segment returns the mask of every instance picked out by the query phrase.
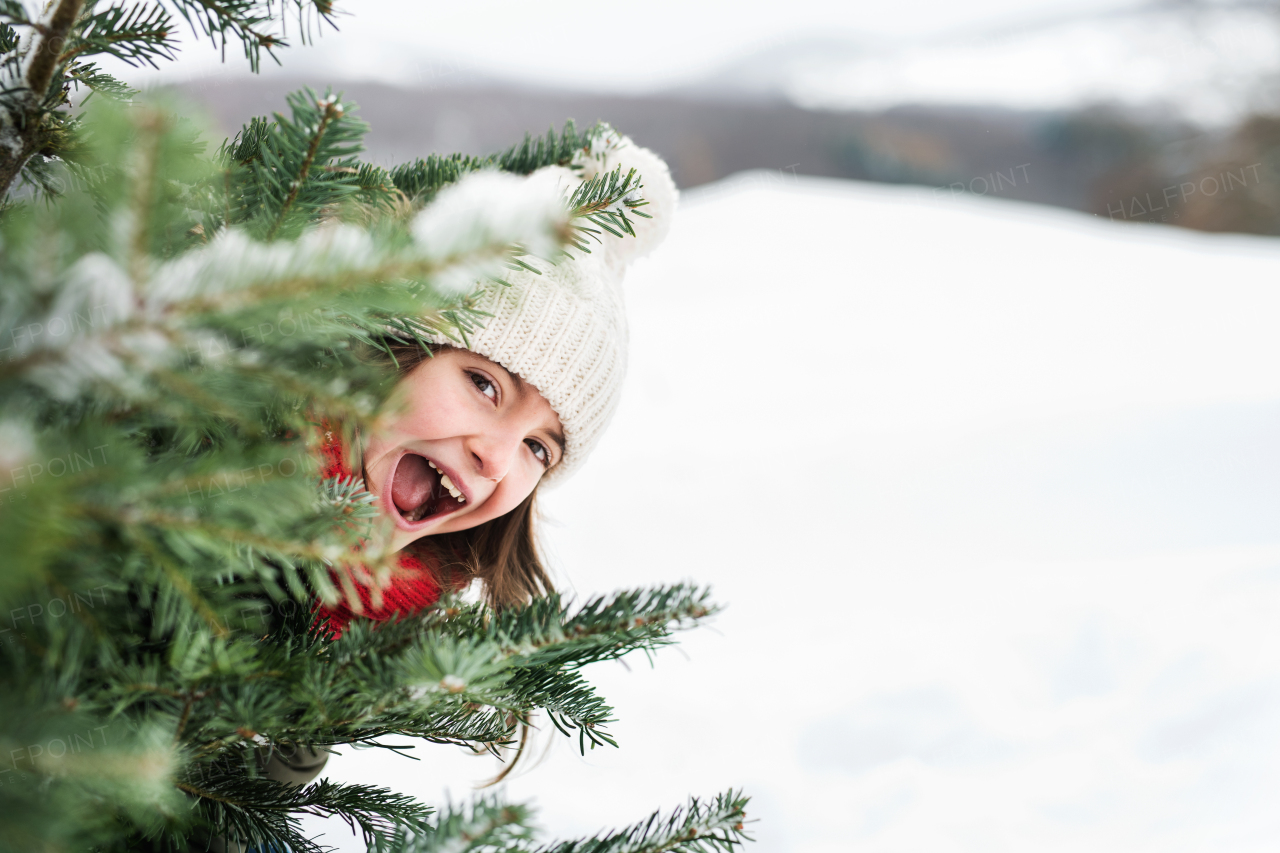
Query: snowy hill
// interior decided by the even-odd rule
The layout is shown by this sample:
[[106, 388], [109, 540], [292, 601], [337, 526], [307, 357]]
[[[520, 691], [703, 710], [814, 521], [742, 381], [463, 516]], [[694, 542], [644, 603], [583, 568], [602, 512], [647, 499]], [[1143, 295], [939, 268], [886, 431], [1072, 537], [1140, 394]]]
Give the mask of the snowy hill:
[[783, 42], [747, 56], [689, 88], [699, 94], [786, 99], [805, 107], [832, 109], [878, 109], [903, 104], [991, 105], [1020, 109], [1071, 109], [1094, 104], [1117, 104], [1133, 108], [1170, 111], [1196, 121], [1228, 123], [1256, 106], [1276, 106], [1273, 90], [1280, 70], [1280, 17], [1253, 4], [1193, 11], [1174, 5], [1075, 15], [1037, 24], [909, 42], [876, 43], [825, 38]]
[[[544, 503], [554, 522], [547, 538], [563, 586], [582, 594], [680, 577], [710, 582], [729, 607], [716, 626], [659, 655], [656, 667], [603, 665], [587, 673], [617, 707], [620, 748], [579, 756], [556, 735], [543, 765], [507, 783], [509, 797], [537, 802], [549, 835], [569, 835], [627, 822], [685, 797], [741, 785], [753, 793], [759, 853], [1012, 850], [1176, 853], [1273, 850], [1280, 779], [1280, 651], [1275, 628], [1280, 595], [1280, 349], [1280, 242], [1117, 223], [1004, 201], [756, 172], [691, 193], [669, 242], [628, 281], [634, 359], [622, 411], [591, 464]], [[364, 750], [331, 761], [334, 778], [383, 784], [433, 800], [464, 796], [496, 766], [445, 747], [421, 747], [422, 764]]]
[[[877, 110], [900, 105], [984, 106], [1028, 110], [1069, 110], [1101, 103], [1227, 124], [1255, 107], [1276, 109], [1280, 75], [1280, 14], [1273, 3], [1252, 0], [1206, 3], [1085, 4], [1068, 14], [1045, 19], [1049, 6], [1010, 7], [993, 19], [1020, 22], [940, 31], [922, 20], [914, 37], [849, 33], [856, 14], [805, 15], [778, 21], [772, 41], [742, 51], [738, 59], [715, 65], [738, 44], [751, 44], [742, 30], [720, 33], [711, 10], [701, 10], [682, 26], [670, 27], [659, 13], [647, 22], [651, 37], [630, 36], [648, 55], [645, 63], [623, 63], [606, 73], [600, 66], [585, 74], [576, 56], [553, 61], [553, 51], [526, 51], [540, 39], [507, 22], [520, 49], [498, 50], [483, 26], [455, 34], [462, 42], [412, 28], [407, 22], [429, 14], [409, 5], [397, 11], [393, 0], [384, 0], [362, 16], [343, 21], [343, 34], [290, 53], [284, 67], [264, 66], [263, 79], [300, 75], [325, 81], [374, 81], [399, 87], [518, 88], [532, 94], [551, 92], [622, 96], [692, 96], [701, 100], [788, 101], [803, 107], [839, 110]], [[137, 85], [248, 79], [248, 71], [237, 63], [222, 63], [218, 54], [184, 33], [180, 39], [188, 49], [181, 68], [153, 72], [110, 61], [105, 66]], [[387, 16], [406, 17], [407, 31], [389, 37], [380, 20]], [[773, 13], [745, 10], [743, 16], [757, 22]], [[584, 19], [565, 23], [572, 31], [587, 25]]]

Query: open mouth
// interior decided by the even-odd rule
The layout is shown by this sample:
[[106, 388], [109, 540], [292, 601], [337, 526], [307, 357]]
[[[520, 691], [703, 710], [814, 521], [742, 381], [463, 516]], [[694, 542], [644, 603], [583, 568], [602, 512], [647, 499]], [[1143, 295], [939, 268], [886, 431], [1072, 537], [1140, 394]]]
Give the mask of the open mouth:
[[391, 477], [388, 502], [406, 523], [416, 525], [445, 515], [466, 506], [466, 496], [434, 462], [421, 455], [409, 452], [404, 454], [397, 463]]

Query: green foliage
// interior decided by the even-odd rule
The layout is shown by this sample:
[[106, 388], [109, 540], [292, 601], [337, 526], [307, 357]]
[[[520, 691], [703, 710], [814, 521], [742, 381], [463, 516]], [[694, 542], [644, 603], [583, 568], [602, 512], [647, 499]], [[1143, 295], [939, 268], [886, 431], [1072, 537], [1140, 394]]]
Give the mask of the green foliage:
[[579, 217], [598, 227], [592, 228], [584, 224], [576, 224], [573, 244], [581, 251], [590, 252], [588, 238], [599, 242], [602, 230], [615, 237], [636, 236], [628, 214], [648, 218], [652, 218], [639, 209], [647, 204], [640, 192], [641, 188], [640, 178], [633, 169], [623, 176], [620, 168], [610, 172], [602, 173], [591, 179], [582, 183], [570, 199], [570, 206]]
[[92, 58], [110, 56], [134, 66], [158, 67], [158, 61], [176, 59], [176, 14], [194, 31], [208, 37], [224, 56], [228, 44], [239, 41], [252, 70], [258, 71], [263, 50], [278, 62], [276, 51], [289, 45], [283, 37], [286, 20], [296, 18], [296, 29], [304, 43], [325, 25], [334, 25], [332, 0], [170, 0], [166, 2], [103, 2], [99, 0], [51, 0], [32, 9], [19, 0], [0, 0], [0, 116], [0, 198], [21, 180], [47, 194], [59, 193], [59, 184], [48, 179], [48, 163], [70, 158], [76, 146], [76, 122], [72, 112], [71, 90], [86, 86], [91, 92], [117, 99], [128, 99], [137, 93], [99, 68]]
[[427, 820], [432, 811], [408, 797], [372, 786], [335, 784], [326, 780], [304, 787], [282, 785], [267, 779], [228, 774], [202, 780], [198, 785], [185, 783], [180, 788], [196, 795], [209, 828], [220, 837], [240, 839], [244, 844], [267, 848], [282, 844], [295, 853], [321, 853], [326, 849], [312, 841], [301, 831], [300, 815], [341, 816], [353, 828], [358, 827], [366, 845], [372, 845], [405, 830], [426, 834], [433, 830]]
[[731, 850], [747, 839], [744, 829], [745, 809], [748, 799], [739, 792], [729, 791], [706, 803], [693, 798], [685, 808], [677, 809], [664, 819], [660, 812], [655, 812], [647, 820], [613, 833], [607, 833], [582, 841], [573, 841], [545, 846], [538, 853], [656, 853], [660, 851], [679, 850], [695, 853], [714, 853]]
[[607, 131], [604, 125], [596, 125], [584, 133], [579, 133], [574, 123], [569, 120], [559, 134], [550, 128], [545, 137], [526, 136], [522, 143], [487, 157], [477, 157], [458, 154], [430, 156], [393, 169], [390, 174], [391, 181], [418, 207], [432, 200], [440, 189], [455, 182], [464, 174], [486, 168], [496, 168], [516, 174], [528, 174], [540, 168], [551, 165], [568, 166]]
[[201, 32], [225, 53], [226, 46], [233, 38], [241, 43], [252, 70], [258, 71], [263, 49], [278, 63], [275, 50], [289, 46], [281, 35], [271, 32], [270, 28], [278, 21], [284, 23], [286, 7], [293, 6], [300, 38], [305, 43], [314, 36], [314, 31], [326, 24], [335, 28], [333, 0], [173, 0], [174, 5], [187, 23]]
[[531, 815], [526, 807], [506, 803], [496, 797], [491, 796], [477, 799], [469, 805], [447, 808], [440, 813], [432, 832], [413, 835], [403, 831], [384, 841], [376, 848], [377, 853], [481, 853], [500, 851], [528, 850], [532, 847], [533, 835], [528, 826]]
[[82, 55], [104, 55], [113, 56], [131, 65], [145, 64], [157, 68], [156, 59], [174, 60], [173, 21], [164, 6], [149, 6], [138, 3], [132, 6], [112, 5], [101, 9], [91, 4], [86, 8], [65, 47], [60, 61], [68, 62]]
[[447, 810], [440, 815], [433, 832], [414, 835], [403, 831], [377, 848], [380, 853], [488, 853], [492, 851], [527, 851], [531, 853], [665, 853], [678, 850], [690, 853], [720, 853], [731, 850], [749, 839], [744, 830], [746, 798], [731, 790], [706, 803], [694, 799], [664, 818], [660, 812], [655, 812], [646, 820], [615, 832], [603, 833], [588, 839], [535, 846], [525, 826], [528, 816], [525, 809], [504, 803], [498, 798], [486, 798], [464, 807]]
[[[7, 22], [0, 22], [0, 53], [9, 53], [15, 50], [18, 46], [20, 38], [17, 31]], [[13, 4], [12, 0], [6, 0], [6, 3], [0, 3], [0, 15], [4, 15], [12, 8]]]
[[526, 134], [524, 141], [495, 157], [496, 163], [502, 170], [520, 174], [527, 174], [549, 165], [569, 166], [580, 151], [591, 146], [592, 141], [600, 134], [599, 125], [582, 135], [577, 132], [574, 123], [569, 121], [558, 136], [553, 129], [549, 129], [545, 137], [532, 137]]
[[[201, 850], [213, 838], [315, 851], [298, 826], [303, 814], [335, 814], [359, 829], [371, 850], [535, 850], [524, 809], [486, 800], [432, 819], [428, 808], [386, 789], [329, 783], [290, 788], [263, 775], [264, 750], [384, 745], [382, 738], [468, 746], [501, 754], [536, 712], [585, 748], [612, 743], [613, 710], [580, 672], [586, 664], [657, 649], [717, 611], [704, 589], [686, 585], [620, 592], [571, 607], [555, 596], [501, 612], [453, 601], [393, 623], [357, 623], [337, 639], [313, 627], [315, 602], [354, 594], [336, 576], [384, 583], [397, 569], [379, 515], [359, 481], [320, 479], [317, 447], [322, 429], [370, 429], [382, 414], [395, 374], [378, 352], [389, 334], [464, 336], [483, 321], [470, 294], [443, 287], [463, 273], [475, 282], [521, 262], [534, 235], [554, 235], [553, 262], [588, 240], [631, 239], [630, 215], [643, 215], [640, 176], [613, 171], [586, 183], [559, 214], [494, 232], [485, 209], [474, 209], [448, 243], [418, 227], [415, 210], [447, 184], [478, 168], [525, 170], [550, 162], [573, 166], [607, 139], [609, 128], [565, 132], [488, 157], [437, 157], [434, 167], [382, 170], [358, 160], [363, 125], [337, 95], [291, 94], [287, 112], [251, 123], [211, 154], [197, 125], [162, 103], [100, 100], [85, 112], [72, 161], [55, 175], [65, 188], [55, 201], [18, 203], [0, 216], [0, 499], [0, 550], [6, 560], [0, 583], [0, 737], [0, 850]], [[743, 799], [730, 795], [615, 834], [545, 849], [623, 851], [723, 849], [739, 841]]]
[[[83, 87], [89, 90], [82, 104], [86, 103], [94, 94], [100, 94], [106, 97], [118, 100], [127, 100], [139, 93], [111, 75], [100, 70], [96, 63], [79, 63], [67, 72], [68, 82], [77, 89]], [[69, 152], [64, 149], [57, 156], [65, 158]]]
[[321, 212], [381, 183], [376, 170], [357, 162], [361, 139], [368, 128], [330, 92], [319, 98], [309, 89], [289, 95], [290, 118], [276, 114], [274, 123], [256, 119], [218, 153], [223, 172], [211, 187], [216, 196], [208, 206], [212, 218], [203, 224], [206, 236], [230, 225], [238, 225], [254, 236], [265, 240], [297, 236], [306, 225], [314, 223]]

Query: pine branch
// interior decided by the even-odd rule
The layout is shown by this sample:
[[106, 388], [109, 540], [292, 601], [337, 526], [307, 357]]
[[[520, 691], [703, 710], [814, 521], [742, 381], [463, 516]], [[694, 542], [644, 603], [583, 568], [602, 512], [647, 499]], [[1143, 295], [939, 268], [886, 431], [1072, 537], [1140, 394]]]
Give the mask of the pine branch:
[[224, 142], [215, 159], [226, 163], [244, 166], [260, 158], [260, 151], [271, 130], [271, 124], [265, 117], [253, 117], [248, 125], [243, 126], [234, 138]]
[[536, 853], [673, 853], [678, 850], [693, 853], [728, 853], [749, 839], [744, 830], [745, 808], [750, 799], [738, 792], [728, 791], [705, 803], [693, 797], [686, 807], [676, 809], [665, 820], [658, 811], [644, 821], [621, 830], [580, 841], [563, 842], [537, 848]]
[[[124, 88], [104, 74], [76, 70], [82, 57], [107, 53], [135, 66], [143, 63], [156, 67], [159, 59], [175, 59], [173, 23], [163, 4], [114, 5], [100, 11], [84, 0], [57, 0], [39, 20], [31, 20], [19, 0], [0, 1], [0, 200], [7, 195], [32, 161], [38, 166], [75, 149], [76, 141], [67, 92], [71, 84], [84, 83], [102, 92], [124, 93]], [[286, 3], [280, 3], [278, 13], [275, 0], [173, 0], [173, 5], [195, 32], [203, 33], [224, 51], [230, 39], [240, 40], [253, 71], [257, 71], [263, 49], [278, 61], [274, 50], [288, 46], [282, 37], [273, 32], [278, 16], [283, 24]], [[312, 36], [313, 22], [334, 26], [332, 0], [293, 0], [303, 42]], [[53, 185], [33, 172], [27, 180], [44, 188], [47, 194], [57, 194]], [[23, 28], [32, 34], [25, 50], [19, 33]]]
[[[545, 709], [561, 731], [577, 728], [583, 742], [615, 744], [603, 731], [613, 712], [580, 677], [545, 666], [530, 667], [528, 654], [513, 657], [473, 627], [485, 621], [483, 612], [457, 610], [384, 625], [353, 624], [340, 641], [327, 643], [310, 640], [279, 648], [264, 645], [238, 665], [228, 646], [224, 663], [210, 668], [221, 640], [210, 632], [181, 657], [188, 663], [176, 668], [157, 659], [143, 666], [121, 669], [114, 681], [132, 686], [105, 699], [118, 710], [142, 703], [187, 720], [188, 740], [217, 750], [243, 739], [243, 731], [263, 732], [276, 741], [306, 740], [310, 745], [361, 742], [391, 733], [450, 743], [467, 742], [487, 746], [510, 741], [511, 724], [506, 714]], [[653, 648], [657, 620], [672, 617], [671, 600], [682, 597], [671, 590], [652, 590], [643, 595], [623, 594], [627, 606], [597, 605], [586, 619], [568, 619], [558, 634], [580, 636], [552, 643], [545, 628], [505, 631], [502, 636], [527, 648], [540, 640], [540, 655], [576, 666], [587, 660], [618, 656], [632, 648]], [[625, 611], [624, 623], [610, 626], [611, 642], [584, 647], [578, 626], [601, 621], [614, 622]], [[281, 717], [275, 699], [281, 688], [293, 692], [301, 702], [297, 714]], [[249, 672], [268, 673], [255, 681], [244, 680]], [[431, 625], [450, 627], [457, 633], [446, 634]], [[187, 702], [199, 695], [193, 711]]]
[[[0, 787], [0, 848], [12, 838], [25, 849], [182, 850], [216, 835], [308, 851], [297, 818], [308, 811], [344, 815], [376, 850], [442, 843], [453, 849], [530, 851], [525, 812], [493, 802], [446, 815], [431, 829], [420, 806], [379, 789], [327, 785], [293, 790], [261, 778], [259, 748], [375, 746], [406, 752], [416, 743], [461, 744], [498, 754], [539, 710], [582, 747], [609, 744], [613, 710], [579, 673], [587, 663], [657, 649], [716, 611], [705, 590], [688, 585], [622, 592], [572, 607], [556, 597], [500, 612], [453, 602], [390, 623], [357, 620], [337, 639], [316, 625], [318, 602], [373, 600], [398, 569], [379, 536], [374, 501], [355, 478], [317, 482], [318, 424], [340, 419], [346, 431], [373, 424], [396, 379], [386, 364], [369, 357], [392, 336], [421, 342], [440, 334], [462, 340], [484, 324], [473, 286], [538, 258], [563, 259], [563, 248], [628, 235], [642, 202], [638, 175], [607, 172], [566, 200], [504, 172], [578, 163], [608, 148], [606, 132], [551, 134], [490, 158], [439, 158], [389, 172], [355, 159], [364, 126], [333, 98], [303, 91], [290, 99], [289, 117], [251, 122], [212, 159], [179, 121], [145, 104], [128, 111], [105, 101], [86, 114], [66, 195], [49, 205], [18, 204], [0, 219], [0, 329], [14, 330], [0, 344], [0, 474], [21, 479], [22, 499], [0, 516], [0, 550], [14, 565], [0, 576], [0, 612], [25, 620], [19, 642], [0, 646], [0, 750], [28, 736], [16, 718], [109, 720], [148, 734], [159, 747], [128, 752], [134, 769], [100, 784], [29, 769], [30, 785]], [[708, 807], [592, 841], [604, 850], [694, 850], [723, 836]], [[71, 60], [60, 85], [95, 85], [94, 67]], [[102, 26], [141, 21], [159, 38], [159, 19], [131, 12]], [[225, 3], [247, 17], [256, 7]]]
[[215, 835], [248, 845], [266, 847], [281, 843], [297, 853], [323, 853], [324, 849], [303, 835], [299, 816], [305, 814], [323, 816], [338, 815], [353, 828], [359, 827], [365, 844], [371, 846], [400, 832], [425, 831], [431, 810], [406, 796], [373, 786], [337, 784], [326, 780], [301, 788], [269, 780], [229, 774], [202, 780], [198, 783], [182, 782], [177, 787], [197, 798], [202, 819]]
[[[265, 239], [269, 241], [276, 235], [297, 198], [300, 190], [305, 183], [330, 123], [344, 116], [342, 106], [332, 94], [316, 102], [323, 110], [312, 134], [304, 156], [295, 173], [296, 175], [291, 182], [288, 194], [282, 203], [273, 222], [265, 235]], [[343, 167], [329, 167], [332, 172]]]
[[391, 180], [400, 191], [418, 207], [429, 203], [442, 188], [456, 182], [464, 175], [482, 168], [487, 164], [487, 159], [455, 154], [444, 156], [434, 154], [425, 159], [420, 158], [392, 169], [390, 173]]
[[[643, 199], [641, 179], [633, 168], [623, 177], [620, 166], [610, 172], [602, 173], [590, 180], [583, 182], [574, 192], [568, 203], [574, 219], [585, 219], [616, 238], [635, 237], [635, 230], [627, 214], [651, 218], [639, 209], [648, 203]], [[589, 252], [587, 237], [600, 243], [600, 230], [576, 223], [574, 244], [580, 251]]]
[[[531, 667], [572, 665], [576, 668], [593, 662], [614, 659], [635, 650], [651, 650], [666, 644], [673, 629], [688, 628], [715, 614], [719, 608], [710, 602], [710, 590], [686, 584], [623, 591], [590, 599], [572, 615], [559, 596], [554, 594], [522, 608], [507, 609], [491, 616], [480, 615], [489, 638], [513, 658], [514, 665]], [[472, 629], [477, 615], [473, 612], [458, 620], [458, 628]]]
[[502, 850], [515, 851], [527, 850], [534, 836], [528, 825], [532, 814], [527, 807], [506, 803], [496, 796], [478, 798], [467, 806], [450, 806], [441, 812], [435, 826], [413, 835], [403, 832], [373, 848], [374, 853], [489, 853]]
[[583, 148], [590, 145], [590, 140], [602, 126], [598, 125], [590, 129], [584, 134], [579, 134], [573, 121], [568, 120], [558, 137], [553, 128], [549, 129], [545, 137], [532, 137], [526, 133], [524, 141], [493, 158], [501, 170], [518, 174], [529, 174], [543, 167], [552, 165], [569, 166]]
[[[314, 332], [325, 332], [333, 343], [383, 333], [389, 318], [418, 316], [400, 325], [420, 329], [473, 328], [478, 315], [466, 307], [466, 296], [440, 306], [422, 303], [432, 293], [413, 287], [412, 282], [436, 279], [453, 267], [484, 270], [503, 260], [509, 250], [503, 245], [481, 244], [473, 251], [438, 258], [414, 244], [400, 244], [394, 240], [378, 243], [367, 232], [337, 228], [294, 242], [271, 246], [251, 243], [233, 232], [169, 264], [147, 264], [142, 225], [132, 241], [131, 269], [112, 272], [122, 280], [144, 280], [151, 311], [66, 335], [42, 349], [24, 340], [11, 360], [0, 366], [0, 376], [26, 376], [64, 399], [76, 396], [93, 384], [108, 382], [127, 398], [145, 397], [145, 382], [163, 379], [176, 359], [207, 350], [208, 339], [218, 340], [218, 328], [252, 328], [265, 315], [273, 324], [284, 311], [304, 313]], [[224, 362], [245, 375], [261, 372], [279, 383], [284, 374], [259, 369], [263, 356], [251, 356], [250, 348], [233, 347]], [[277, 350], [295, 345], [281, 334], [269, 340], [254, 341], [251, 350]], [[75, 311], [61, 307], [50, 316], [29, 316], [24, 325], [51, 324]], [[198, 384], [183, 392], [172, 380], [164, 391], [191, 397]], [[326, 306], [331, 317], [305, 313], [310, 306]], [[199, 399], [201, 407], [221, 408], [213, 399]], [[90, 351], [95, 354], [92, 368], [80, 360]], [[167, 358], [156, 351], [157, 342], [166, 341]], [[106, 258], [97, 258], [94, 263], [105, 273]], [[139, 190], [139, 205], [150, 196]], [[86, 315], [94, 308], [75, 309]]]
[[[282, 37], [267, 31], [267, 26], [274, 22], [275, 16], [272, 0], [173, 0], [179, 12], [195, 32], [204, 34], [225, 55], [226, 46], [233, 37], [241, 42], [252, 71], [259, 72], [261, 53], [263, 49], [279, 64], [275, 49], [289, 46]], [[327, 24], [335, 29], [332, 0], [296, 0], [297, 19], [304, 43], [310, 35], [309, 14], [314, 14], [321, 24]]]
[[591, 148], [593, 141], [610, 131], [607, 125], [597, 124], [583, 133], [578, 132], [574, 122], [569, 120], [558, 136], [552, 128], [545, 137], [533, 137], [526, 134], [524, 141], [502, 152], [484, 157], [477, 157], [459, 154], [429, 156], [395, 168], [391, 172], [391, 180], [417, 208], [429, 203], [441, 189], [456, 182], [466, 174], [488, 168], [493, 168], [515, 174], [527, 174], [549, 165], [572, 166], [583, 151]]
[[[0, 145], [0, 198], [4, 197], [29, 159], [46, 146], [64, 124], [47, 116], [50, 107], [64, 98], [55, 78], [60, 53], [80, 13], [84, 0], [58, 0], [39, 21], [28, 21], [20, 3], [10, 0], [0, 8], [9, 25], [16, 23], [29, 26], [35, 34], [25, 56], [18, 57], [18, 45], [6, 55], [0, 70]], [[16, 41], [11, 35], [6, 35], [5, 42]]]
[[135, 67], [144, 63], [158, 69], [157, 59], [175, 60], [176, 41], [170, 16], [163, 7], [136, 3], [131, 7], [116, 5], [101, 11], [91, 11], [77, 23], [75, 36], [67, 41], [67, 46], [58, 58], [58, 64], [66, 64], [81, 56], [103, 54], [111, 55]]
[[[365, 162], [354, 168], [354, 183], [358, 188], [357, 199], [362, 203], [374, 207], [378, 213], [389, 212], [394, 209], [401, 198], [389, 171], [380, 167]], [[353, 168], [348, 166], [329, 166], [325, 165], [324, 169], [346, 171]]]
[[523, 827], [529, 817], [526, 809], [503, 803], [499, 798], [484, 798], [467, 807], [449, 808], [441, 813], [434, 829], [416, 834], [401, 833], [376, 848], [381, 853], [443, 853], [447, 851], [474, 853], [503, 850], [524, 853], [690, 853], [729, 853], [749, 839], [744, 828], [748, 799], [739, 792], [729, 791], [705, 803], [696, 798], [664, 818], [658, 811], [646, 820], [617, 831], [605, 833], [583, 840], [531, 846], [531, 834]]
[[576, 672], [566, 672], [549, 668], [529, 668], [518, 670], [507, 686], [517, 700], [511, 704], [544, 710], [555, 727], [562, 735], [569, 736], [574, 729], [579, 732], [579, 749], [584, 755], [589, 742], [592, 748], [606, 744], [617, 748], [617, 743], [603, 728], [614, 720], [612, 708]]
[[205, 230], [210, 236], [221, 228], [236, 225], [247, 226], [253, 234], [269, 241], [287, 233], [294, 236], [304, 225], [315, 222], [344, 202], [369, 195], [369, 185], [377, 180], [374, 172], [362, 168], [355, 156], [361, 149], [360, 140], [368, 126], [354, 117], [352, 108], [341, 103], [338, 96], [327, 92], [323, 98], [308, 88], [288, 95], [290, 117], [276, 113], [274, 123], [256, 118], [219, 152], [218, 159], [224, 163], [224, 174], [216, 187], [211, 187], [213, 197], [220, 195], [225, 201], [211, 210], [225, 212], [221, 221], [206, 221]]
[[68, 81], [75, 86], [84, 86], [91, 90], [91, 94], [98, 93], [115, 99], [128, 99], [139, 94], [136, 90], [109, 74], [100, 70], [95, 63], [88, 63], [76, 62], [68, 70]]
[[16, 51], [19, 46], [20, 40], [17, 32], [11, 24], [16, 20], [26, 21], [25, 11], [18, 0], [3, 0], [0, 4], [0, 55]]
[[43, 98], [49, 87], [68, 36], [80, 13], [84, 0], [58, 0], [57, 4], [53, 6], [45, 19], [34, 24], [37, 34], [28, 56], [24, 82], [34, 97]]
[[[17, 696], [10, 694], [0, 711], [0, 771], [7, 782], [0, 792], [0, 818], [7, 832], [0, 839], [0, 851], [45, 850], [50, 839], [61, 838], [73, 849], [84, 849], [110, 840], [124, 825], [133, 826], [183, 812], [183, 798], [170, 783], [176, 757], [172, 744], [165, 744], [161, 733], [76, 710], [74, 701], [45, 702], [33, 716], [28, 708], [13, 708]], [[107, 804], [118, 813], [110, 815], [103, 808]], [[121, 821], [112, 827], [112, 816]]]

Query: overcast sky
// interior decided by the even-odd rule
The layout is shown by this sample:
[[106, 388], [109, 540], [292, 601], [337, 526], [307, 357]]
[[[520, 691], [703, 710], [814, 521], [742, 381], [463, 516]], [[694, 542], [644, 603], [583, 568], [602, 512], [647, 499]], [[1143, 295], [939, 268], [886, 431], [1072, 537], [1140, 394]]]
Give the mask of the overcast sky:
[[[636, 92], [680, 84], [762, 47], [803, 38], [844, 38], [878, 43], [936, 38], [1037, 23], [1097, 11], [1133, 7], [1135, 0], [996, 0], [898, 0], [892, 3], [795, 0], [767, 2], [729, 2], [725, 0], [655, 0], [642, 4], [568, 2], [561, 0], [477, 0], [467, 3], [423, 3], [416, 0], [368, 0], [338, 4], [349, 12], [340, 19], [340, 33], [327, 32], [314, 47], [295, 46], [282, 52], [285, 72], [303, 73], [323, 69], [337, 76], [427, 82], [474, 70], [533, 83], [591, 89]], [[188, 44], [179, 63], [181, 76], [215, 73], [244, 73], [245, 61], [229, 49], [226, 65], [220, 67], [217, 53], [207, 45]], [[128, 75], [136, 83], [154, 79], [155, 72]]]

